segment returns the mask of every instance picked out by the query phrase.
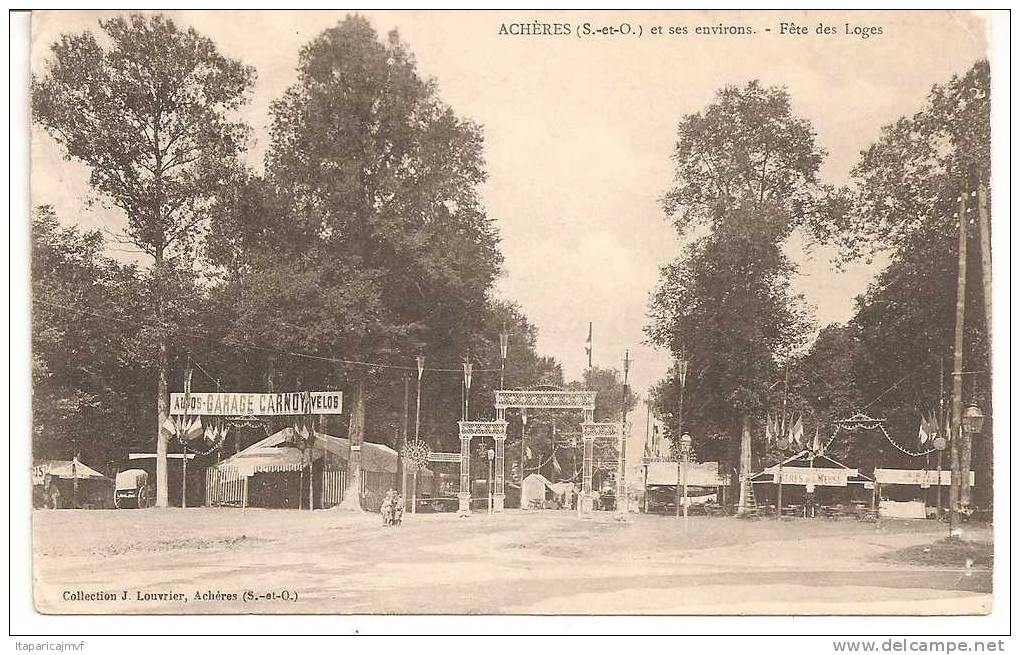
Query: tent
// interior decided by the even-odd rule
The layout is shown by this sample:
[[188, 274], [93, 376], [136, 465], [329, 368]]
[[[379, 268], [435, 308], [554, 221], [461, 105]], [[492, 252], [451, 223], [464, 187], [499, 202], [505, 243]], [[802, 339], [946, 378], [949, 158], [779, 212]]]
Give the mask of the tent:
[[[687, 464], [686, 482], [689, 487], [722, 487], [725, 483], [718, 474], [718, 462], [710, 462], [698, 463], [692, 462]], [[676, 486], [682, 473], [682, 464], [678, 466], [676, 461], [651, 461], [646, 464], [647, 470], [646, 485], [651, 486], [658, 486], [663, 485]]]
[[[879, 505], [880, 512], [885, 516], [901, 518], [925, 518], [936, 515], [938, 506], [948, 507], [948, 490], [942, 489], [939, 499], [939, 487], [948, 487], [951, 482], [951, 472], [948, 468], [941, 471], [941, 477], [937, 469], [924, 468], [920, 469], [901, 469], [875, 468], [874, 473], [878, 489]], [[975, 473], [970, 471], [970, 485], [974, 485]]]
[[815, 504], [862, 503], [870, 501], [874, 487], [873, 479], [827, 455], [816, 455], [806, 449], [750, 477], [758, 503], [764, 500], [775, 506], [779, 483], [782, 484], [784, 506], [788, 504], [804, 504], [811, 498]]
[[687, 483], [687, 504], [692, 505], [718, 502], [718, 490], [727, 484], [725, 477], [719, 474], [718, 462], [688, 462], [686, 469], [686, 477], [684, 478], [683, 465], [669, 459], [646, 459], [644, 466], [644, 509], [649, 512], [673, 512], [678, 502], [677, 491], [678, 484]]
[[103, 508], [113, 506], [113, 480], [76, 459], [70, 460], [47, 460], [39, 462], [33, 466], [32, 477], [37, 497], [35, 505], [43, 506], [48, 499], [42, 497], [48, 493], [43, 491], [47, 480], [59, 493], [58, 507]]
[[[307, 465], [307, 455], [293, 445], [296, 436], [292, 427], [287, 427], [253, 444], [220, 463], [220, 466], [230, 466], [249, 476], [259, 468]], [[397, 452], [386, 445], [365, 441], [361, 449], [361, 470], [368, 472], [396, 474], [397, 468]], [[319, 461], [325, 456], [330, 462], [346, 465], [349, 452], [349, 439], [316, 432], [314, 436], [313, 455], [314, 461]]]
[[573, 484], [569, 482], [552, 483], [541, 474], [534, 473], [527, 476], [522, 483], [523, 489], [523, 508], [544, 508], [548, 502], [555, 502], [560, 507], [569, 507], [575, 490]]
[[522, 485], [522, 508], [528, 508], [543, 507], [546, 500], [550, 499], [553, 495], [552, 483], [542, 475], [537, 473], [533, 473], [524, 478]]
[[[227, 485], [236, 485], [237, 480], [247, 480], [248, 496], [242, 503], [252, 506], [277, 507], [298, 507], [307, 502], [307, 482], [302, 477], [308, 466], [308, 454], [295, 446], [296, 436], [294, 429], [289, 426], [253, 444], [218, 464], [215, 468]], [[376, 509], [386, 491], [400, 488], [400, 482], [397, 478], [397, 452], [384, 444], [364, 441], [361, 448], [362, 491], [367, 509]], [[322, 495], [318, 489], [325, 476], [324, 471], [346, 471], [348, 467], [349, 439], [316, 432], [312, 449], [314, 497], [321, 499]], [[431, 484], [433, 473], [427, 469], [418, 473], [418, 491], [420, 496]], [[228, 495], [231, 503], [241, 504], [232, 486]], [[210, 505], [220, 502], [217, 497], [206, 500]], [[222, 495], [218, 489], [213, 493]]]

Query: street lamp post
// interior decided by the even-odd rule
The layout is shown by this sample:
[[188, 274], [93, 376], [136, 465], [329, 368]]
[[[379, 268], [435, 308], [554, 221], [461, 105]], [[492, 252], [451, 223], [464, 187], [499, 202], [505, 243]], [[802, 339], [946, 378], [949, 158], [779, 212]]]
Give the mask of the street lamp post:
[[616, 512], [625, 517], [629, 509], [629, 502], [626, 484], [626, 463], [628, 398], [629, 394], [628, 377], [630, 365], [629, 350], [626, 350], [624, 361], [624, 373], [622, 395], [621, 422], [618, 437], [618, 472], [616, 498]]
[[493, 485], [494, 463], [495, 451], [490, 448], [487, 452], [488, 463], [489, 467], [488, 472], [488, 513], [493, 513], [493, 491], [492, 489]]
[[783, 486], [783, 467], [784, 459], [788, 451], [793, 445], [784, 433], [777, 441], [776, 445], [780, 453], [778, 468], [778, 474], [776, 479], [777, 487], [777, 502], [776, 507], [777, 521], [781, 520], [783, 503], [782, 504]]
[[[682, 357], [677, 361], [679, 389], [679, 405], [677, 431], [677, 435], [683, 435], [683, 410], [684, 392], [689, 363], [686, 358]], [[680, 508], [681, 492], [679, 482], [681, 471], [680, 453], [678, 453], [677, 462], [678, 484], [676, 490], [676, 518], [680, 519]]]
[[521, 413], [522, 426], [521, 431], [520, 460], [519, 501], [519, 509], [525, 509], [524, 505], [523, 490], [523, 481], [525, 477], [525, 446], [526, 428], [528, 421], [527, 411], [522, 408]]
[[681, 436], [679, 441], [681, 454], [682, 463], [683, 515], [685, 532], [688, 528], [688, 489], [687, 480], [689, 463], [692, 446], [692, 440], [691, 435], [685, 432]]
[[941, 482], [942, 478], [942, 456], [943, 452], [947, 446], [947, 440], [939, 435], [934, 441], [934, 446], [937, 451], [937, 488], [936, 495], [937, 499], [936, 514], [937, 521], [942, 519], [942, 486]]
[[[976, 434], [980, 433], [984, 423], [984, 415], [979, 406], [972, 401], [972, 404], [966, 408], [962, 415], [960, 432], [968, 434], [968, 439], [972, 439]], [[951, 512], [950, 538], [956, 535], [955, 531], [959, 526], [953, 524], [959, 522], [959, 514], [955, 512]], [[960, 479], [960, 488], [969, 485], [969, 480], [964, 480]], [[969, 476], [970, 472], [965, 469], [962, 474]], [[960, 495], [957, 491], [957, 502], [959, 505], [960, 499]], [[956, 520], [953, 522], [954, 514]]]

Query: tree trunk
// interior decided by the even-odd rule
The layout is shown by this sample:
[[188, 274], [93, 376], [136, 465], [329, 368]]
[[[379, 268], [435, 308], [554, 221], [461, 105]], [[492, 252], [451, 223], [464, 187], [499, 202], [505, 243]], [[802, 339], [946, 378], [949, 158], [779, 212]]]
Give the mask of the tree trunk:
[[739, 472], [739, 498], [738, 513], [742, 514], [747, 511], [750, 499], [749, 496], [749, 491], [747, 482], [752, 474], [751, 463], [751, 417], [745, 414], [741, 416], [741, 430], [740, 449]]
[[157, 413], [156, 476], [156, 506], [162, 508], [169, 507], [168, 484], [168, 448], [169, 434], [164, 426], [169, 414], [168, 375], [169, 364], [168, 339], [166, 328], [165, 277], [163, 254], [162, 250], [156, 251], [154, 271], [155, 275], [158, 330], [158, 368]]
[[357, 381], [354, 387], [354, 400], [352, 408], [348, 438], [349, 448], [347, 486], [342, 502], [338, 505], [338, 509], [361, 512], [363, 510], [360, 497], [361, 489], [361, 451], [364, 435], [364, 403], [363, 382]]

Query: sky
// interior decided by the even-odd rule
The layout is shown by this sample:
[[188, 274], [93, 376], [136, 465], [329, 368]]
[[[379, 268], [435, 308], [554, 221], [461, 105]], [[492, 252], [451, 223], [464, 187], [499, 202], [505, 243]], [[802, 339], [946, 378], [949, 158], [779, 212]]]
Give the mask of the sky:
[[[538, 329], [538, 350], [561, 361], [568, 380], [579, 377], [585, 363], [584, 343], [589, 320], [594, 324], [594, 365], [621, 368], [625, 350], [630, 352], [632, 388], [641, 395], [668, 371], [668, 355], [644, 343], [647, 306], [661, 267], [680, 255], [682, 244], [658, 203], [671, 184], [673, 135], [680, 118], [708, 106], [719, 87], [753, 80], [788, 87], [795, 113], [810, 121], [828, 155], [822, 169], [823, 182], [844, 183], [860, 152], [879, 137], [881, 126], [922, 109], [929, 87], [964, 71], [985, 54], [986, 34], [982, 18], [964, 12], [572, 12], [496, 11], [450, 12], [363, 12], [381, 36], [395, 27], [416, 57], [420, 74], [436, 79], [440, 97], [460, 115], [482, 125], [489, 178], [482, 191], [484, 205], [499, 227], [506, 269], [498, 284], [498, 296], [515, 301]], [[300, 47], [348, 12], [188, 12], [166, 12], [213, 39], [225, 55], [243, 60], [259, 71], [253, 97], [242, 115], [255, 129], [248, 159], [258, 168], [265, 150], [269, 103], [294, 82]], [[117, 229], [124, 218], [109, 210], [84, 204], [90, 194], [84, 167], [63, 160], [58, 145], [35, 127], [32, 133], [32, 203], [52, 203], [64, 222]], [[801, 269], [793, 285], [814, 308], [818, 325], [847, 320], [853, 312], [853, 298], [864, 290], [882, 262], [834, 271], [827, 249], [808, 250], [795, 238], [786, 249]], [[62, 32], [98, 31], [96, 19], [110, 12], [43, 12], [33, 16], [32, 67], [40, 72], [50, 43]], [[593, 38], [498, 35], [502, 24], [538, 21], [642, 26], [643, 37], [601, 36]], [[694, 36], [695, 25], [750, 25], [758, 32], [749, 36]], [[882, 34], [867, 39], [844, 34], [844, 23], [882, 27]], [[651, 26], [689, 26], [687, 36], [650, 35]], [[810, 35], [779, 34], [783, 22], [809, 27]], [[837, 27], [838, 35], [818, 36], [813, 30], [820, 22]], [[643, 443], [644, 413], [638, 422]]]

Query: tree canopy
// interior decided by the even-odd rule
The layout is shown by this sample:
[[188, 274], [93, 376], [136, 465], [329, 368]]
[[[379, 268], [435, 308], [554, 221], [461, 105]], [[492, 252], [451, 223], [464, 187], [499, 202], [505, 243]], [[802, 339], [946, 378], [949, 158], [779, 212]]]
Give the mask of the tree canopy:
[[[646, 334], [652, 343], [667, 348], [675, 358], [690, 361], [687, 385], [690, 402], [685, 409], [684, 426], [698, 431], [697, 446], [702, 457], [734, 458], [739, 450], [740, 435], [765, 408], [767, 388], [773, 383], [779, 362], [793, 355], [803, 343], [809, 320], [802, 300], [790, 290], [790, 278], [796, 268], [782, 250], [783, 242], [808, 214], [818, 189], [815, 175], [825, 153], [815, 143], [811, 124], [793, 114], [788, 93], [780, 87], [764, 87], [754, 80], [743, 87], [725, 86], [705, 111], [685, 116], [679, 123], [673, 158], [676, 168], [674, 184], [661, 201], [666, 214], [689, 244], [686, 253], [661, 270], [659, 286], [652, 295]], [[678, 422], [679, 386], [674, 372], [652, 394], [659, 413]]]

